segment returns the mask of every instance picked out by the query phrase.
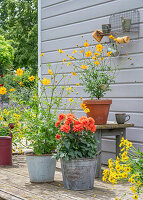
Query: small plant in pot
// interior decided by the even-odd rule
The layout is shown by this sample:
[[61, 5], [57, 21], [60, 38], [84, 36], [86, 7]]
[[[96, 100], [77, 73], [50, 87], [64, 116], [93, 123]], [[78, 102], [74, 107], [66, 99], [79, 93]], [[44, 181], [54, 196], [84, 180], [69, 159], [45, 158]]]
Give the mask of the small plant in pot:
[[110, 84], [115, 82], [116, 68], [116, 66], [111, 67], [111, 61], [110, 57], [112, 52], [107, 52], [106, 54], [103, 52], [104, 46], [100, 44], [98, 44], [94, 47], [90, 46], [87, 41], [84, 44], [83, 48], [81, 48], [79, 54], [80, 52], [79, 59], [78, 56], [74, 57], [75, 61], [74, 68], [76, 72], [79, 71], [79, 78], [81, 81], [81, 85], [85, 86], [84, 87], [84, 91], [90, 95], [90, 99], [84, 100], [81, 106], [85, 111], [86, 112], [88, 117], [93, 117], [95, 121], [95, 124], [106, 124], [108, 116], [110, 105], [113, 101], [109, 99], [102, 99], [106, 93], [106, 92], [111, 90], [110, 85]]
[[84, 116], [78, 119], [77, 119], [73, 114], [69, 113], [67, 115], [63, 114], [59, 114], [59, 119], [54, 126], [58, 127], [59, 131], [56, 136], [59, 142], [57, 149], [57, 153], [56, 157], [57, 159], [61, 158], [61, 165], [63, 178], [64, 186], [66, 189], [75, 190], [88, 190], [93, 188], [96, 170], [97, 154], [97, 147], [95, 137], [96, 126], [94, 124], [94, 119], [90, 117], [88, 118]]
[[10, 131], [8, 127], [0, 127], [0, 166], [9, 166], [7, 165], [11, 166], [12, 164], [12, 133], [11, 135]]

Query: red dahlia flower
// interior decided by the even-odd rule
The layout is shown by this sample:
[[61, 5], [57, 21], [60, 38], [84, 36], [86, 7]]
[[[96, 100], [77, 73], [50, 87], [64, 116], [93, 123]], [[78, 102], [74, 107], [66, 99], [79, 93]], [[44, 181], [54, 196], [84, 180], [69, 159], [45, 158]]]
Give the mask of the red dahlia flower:
[[80, 132], [84, 129], [82, 124], [77, 124], [79, 125], [74, 125], [73, 128], [73, 132]]
[[61, 126], [60, 129], [62, 131], [66, 133], [69, 133], [70, 129], [70, 126], [67, 124], [65, 124]]
[[65, 119], [65, 114], [63, 113], [62, 112], [59, 116], [59, 121], [61, 121]]
[[62, 137], [58, 134], [57, 133], [55, 137], [57, 140], [61, 138]]
[[59, 126], [61, 121], [59, 120], [55, 123], [55, 127], [58, 127]]

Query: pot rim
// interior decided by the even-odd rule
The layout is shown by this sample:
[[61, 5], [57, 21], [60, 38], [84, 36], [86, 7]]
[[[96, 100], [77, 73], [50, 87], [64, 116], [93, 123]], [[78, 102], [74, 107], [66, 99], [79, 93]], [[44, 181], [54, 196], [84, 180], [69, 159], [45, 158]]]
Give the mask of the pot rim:
[[88, 104], [112, 104], [112, 99], [92, 99], [94, 100], [86, 99], [88, 100], [83, 100], [83, 103]]
[[0, 136], [0, 140], [3, 139], [11, 139], [11, 137], [9, 136]]
[[[91, 160], [96, 160], [97, 158], [97, 154], [95, 158], [84, 158], [72, 159], [68, 160], [67, 162], [76, 161]], [[64, 160], [66, 162], [65, 160], [63, 159], [65, 158], [60, 158], [60, 160]]]
[[54, 153], [52, 154], [43, 154], [37, 155], [32, 152], [29, 152], [25, 153], [26, 155], [27, 156], [40, 157], [45, 157], [49, 156], [49, 157], [54, 155]]

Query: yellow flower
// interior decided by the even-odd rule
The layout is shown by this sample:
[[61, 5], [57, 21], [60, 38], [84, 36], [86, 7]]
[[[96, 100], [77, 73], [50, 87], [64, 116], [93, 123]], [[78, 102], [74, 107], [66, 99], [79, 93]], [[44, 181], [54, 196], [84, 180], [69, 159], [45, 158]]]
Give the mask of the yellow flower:
[[87, 108], [83, 111], [86, 113], [90, 112], [90, 110], [91, 109]]
[[40, 56], [40, 57], [44, 56], [44, 54], [43, 52]]
[[69, 98], [69, 102], [75, 101], [71, 98]]
[[92, 59], [95, 60], [98, 58], [95, 56], [93, 56]]
[[66, 58], [64, 58], [63, 61], [64, 63], [66, 60]]
[[51, 71], [49, 68], [48, 73], [51, 75], [53, 75], [52, 69]]
[[100, 56], [100, 53], [94, 53], [95, 56]]
[[83, 53], [84, 51], [85, 50], [81, 50], [80, 53]]
[[84, 111], [86, 108], [86, 103], [85, 105], [82, 101], [81, 106], [81, 107]]
[[104, 57], [101, 57], [100, 60], [104, 60]]
[[107, 51], [107, 56], [111, 56], [112, 52], [112, 51], [108, 52]]
[[136, 189], [135, 186], [131, 186], [133, 187], [130, 187], [130, 190], [134, 193], [136, 193]]
[[8, 113], [7, 109], [3, 109], [5, 110], [3, 111], [5, 115], [8, 115], [9, 111]]
[[81, 65], [81, 69], [87, 69], [87, 66], [85, 65]]
[[17, 75], [19, 76], [23, 75], [23, 70], [20, 68], [19, 67], [16, 71]]
[[59, 53], [63, 53], [65, 52], [61, 49], [59, 49], [58, 51]]
[[77, 52], [77, 50], [75, 50], [72, 52], [73, 54]]
[[76, 83], [77, 86], [79, 86], [79, 83]]
[[3, 119], [3, 117], [1, 115], [0, 118], [1, 122]]
[[74, 76], [78, 76], [77, 75], [75, 72], [72, 72], [73, 77]]
[[15, 91], [15, 88], [13, 88], [9, 90], [10, 92]]
[[94, 194], [95, 199], [96, 198], [96, 194]]
[[72, 87], [70, 87], [66, 89], [67, 91], [72, 90]]
[[133, 197], [133, 199], [138, 199], [138, 195], [136, 193]]
[[29, 81], [34, 81], [35, 80], [35, 76], [31, 75], [33, 76], [31, 76], [27, 79], [29, 79]]
[[87, 43], [86, 41], [84, 44], [85, 47], [88, 47], [89, 45], [88, 41]]
[[20, 120], [21, 116], [15, 113], [14, 112], [14, 117]]
[[74, 57], [70, 56], [68, 57], [71, 59], [76, 59]]
[[19, 82], [19, 84], [21, 87], [23, 83], [21, 82]]
[[101, 63], [99, 61], [95, 61], [94, 63], [95, 65], [99, 65]]
[[88, 50], [89, 51], [85, 52], [86, 57], [90, 57], [92, 54], [92, 52]]
[[68, 65], [66, 66], [68, 66], [72, 63], [70, 62], [66, 64]]
[[43, 78], [45, 79], [42, 80], [42, 84], [47, 85], [51, 84], [50, 83], [50, 79]]
[[114, 36], [112, 35], [109, 36], [110, 39], [114, 39]]
[[5, 87], [0, 87], [0, 94], [4, 95], [5, 93], [6, 95], [7, 91]]
[[96, 47], [97, 51], [102, 52], [103, 46], [101, 44], [97, 44]]
[[139, 181], [137, 181], [137, 187], [139, 187], [142, 183]]
[[123, 173], [122, 174], [122, 178], [127, 178], [128, 176], [129, 175], [125, 172]]
[[116, 198], [115, 196], [115, 200], [118, 200], [117, 196]]

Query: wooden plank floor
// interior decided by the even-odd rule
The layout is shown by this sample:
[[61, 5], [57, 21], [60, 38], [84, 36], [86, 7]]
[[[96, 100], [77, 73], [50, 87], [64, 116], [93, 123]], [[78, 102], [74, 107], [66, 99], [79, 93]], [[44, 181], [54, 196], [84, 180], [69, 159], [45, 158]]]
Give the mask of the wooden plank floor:
[[[13, 166], [11, 167], [1, 167], [0, 170], [0, 200], [4, 200], [2, 199], [9, 200], [90, 200], [94, 199], [101, 200], [114, 200], [116, 196], [120, 197], [124, 192], [127, 192], [127, 195], [122, 199], [128, 200], [132, 199], [132, 197], [130, 191], [128, 190], [129, 186], [128, 184], [121, 184], [117, 186], [112, 190], [113, 186], [110, 184], [103, 183], [100, 179], [95, 179], [94, 189], [86, 191], [75, 191], [65, 190], [63, 186], [62, 179], [61, 171], [59, 168], [59, 163], [58, 166], [55, 176], [55, 181], [52, 183], [48, 183], [40, 184], [30, 183], [26, 164], [25, 157], [24, 155], [16, 155], [14, 156], [13, 157]], [[143, 198], [141, 197], [138, 199], [142, 200]]]

